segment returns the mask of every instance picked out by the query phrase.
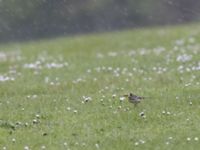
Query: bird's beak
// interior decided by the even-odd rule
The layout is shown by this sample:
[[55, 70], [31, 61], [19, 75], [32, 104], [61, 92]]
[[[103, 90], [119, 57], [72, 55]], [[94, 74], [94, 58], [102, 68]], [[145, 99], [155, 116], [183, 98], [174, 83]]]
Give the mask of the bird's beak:
[[130, 95], [123, 95], [124, 97], [128, 97]]

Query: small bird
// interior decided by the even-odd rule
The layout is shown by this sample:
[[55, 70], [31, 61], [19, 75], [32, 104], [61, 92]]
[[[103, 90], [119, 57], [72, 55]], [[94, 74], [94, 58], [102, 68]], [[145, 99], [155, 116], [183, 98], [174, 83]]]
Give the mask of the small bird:
[[141, 102], [142, 99], [144, 99], [144, 97], [138, 96], [131, 93], [129, 95], [125, 95], [123, 96], [128, 97], [129, 102], [134, 104], [135, 105], [136, 105]]

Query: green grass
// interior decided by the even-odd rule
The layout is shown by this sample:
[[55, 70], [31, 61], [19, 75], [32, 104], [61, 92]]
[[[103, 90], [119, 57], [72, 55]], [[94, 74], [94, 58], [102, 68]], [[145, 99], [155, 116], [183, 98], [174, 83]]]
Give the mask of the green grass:
[[[54, 149], [64, 150], [68, 149], [73, 150], [82, 149], [89, 150], [100, 149], [105, 150], [160, 149], [197, 149], [200, 145], [200, 131], [199, 127], [200, 113], [200, 43], [200, 30], [199, 23], [195, 25], [190, 25], [171, 27], [139, 29], [118, 32], [86, 35], [71, 37], [20, 43], [13, 43], [0, 45], [0, 149], [6, 148], [10, 150], [23, 149], [28, 149], [26, 146], [33, 150], [41, 149], [56, 150]], [[121, 96], [130, 92], [147, 97], [148, 97], [136, 107], [127, 101], [120, 101]], [[92, 100], [86, 103], [81, 102], [84, 101], [83, 96], [91, 97]], [[139, 114], [144, 111], [146, 117], [141, 117]], [[52, 64], [54, 68], [47, 68], [48, 64]], [[3, 81], [6, 77], [10, 77], [7, 81]], [[13, 81], [9, 80], [13, 76]], [[54, 67], [56, 63], [58, 68]]]

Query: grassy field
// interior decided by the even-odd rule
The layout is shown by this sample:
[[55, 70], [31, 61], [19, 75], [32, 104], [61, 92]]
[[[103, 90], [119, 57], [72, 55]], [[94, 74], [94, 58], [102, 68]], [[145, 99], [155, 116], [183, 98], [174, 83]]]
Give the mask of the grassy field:
[[[114, 150], [151, 149], [155, 150], [174, 149], [186, 150], [193, 149], [198, 149], [200, 146], [200, 87], [200, 29], [199, 24], [195, 25], [190, 25], [171, 27], [139, 29], [108, 33], [86, 35], [31, 42], [3, 44], [0, 47], [0, 149], [7, 150], [36, 150], [40, 149], [57, 150], [93, 150], [97, 149], [106, 150]], [[139, 105], [135, 106], [121, 96], [130, 92], [146, 97]]]

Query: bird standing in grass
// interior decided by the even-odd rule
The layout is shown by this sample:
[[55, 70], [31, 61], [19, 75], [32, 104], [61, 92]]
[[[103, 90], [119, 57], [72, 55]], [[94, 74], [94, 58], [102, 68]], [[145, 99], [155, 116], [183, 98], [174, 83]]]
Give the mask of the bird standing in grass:
[[131, 93], [129, 95], [125, 95], [123, 96], [128, 97], [129, 102], [134, 104], [135, 105], [136, 105], [141, 102], [142, 99], [144, 99], [144, 97], [138, 96]]

